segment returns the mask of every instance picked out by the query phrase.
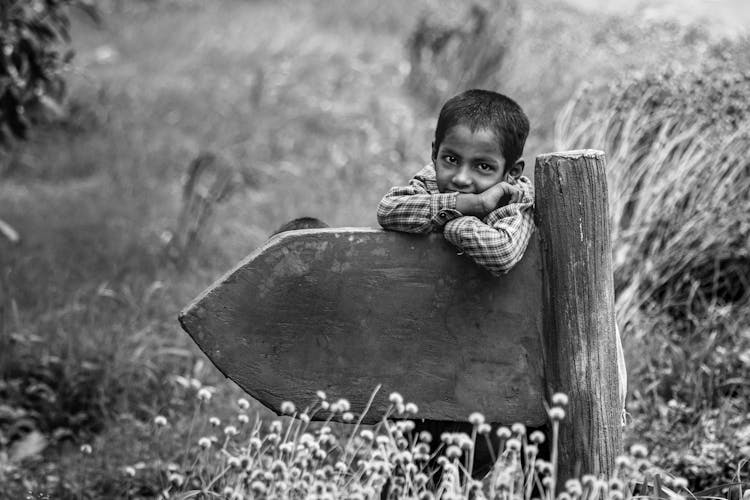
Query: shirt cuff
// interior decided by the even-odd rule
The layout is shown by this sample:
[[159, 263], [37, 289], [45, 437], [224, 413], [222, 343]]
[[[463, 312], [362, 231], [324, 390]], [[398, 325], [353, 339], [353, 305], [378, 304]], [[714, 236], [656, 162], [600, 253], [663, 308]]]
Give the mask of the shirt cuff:
[[452, 192], [454, 193], [445, 193], [435, 194], [430, 197], [430, 207], [432, 216], [431, 219], [434, 226], [441, 228], [448, 222], [462, 216], [461, 212], [456, 210], [456, 206], [458, 193]]
[[461, 215], [460, 217], [452, 219], [444, 228], [445, 236], [446, 239], [461, 251], [463, 251], [463, 241], [462, 234], [464, 229], [467, 225], [470, 227], [476, 222], [481, 222], [477, 217], [471, 216], [465, 216]]

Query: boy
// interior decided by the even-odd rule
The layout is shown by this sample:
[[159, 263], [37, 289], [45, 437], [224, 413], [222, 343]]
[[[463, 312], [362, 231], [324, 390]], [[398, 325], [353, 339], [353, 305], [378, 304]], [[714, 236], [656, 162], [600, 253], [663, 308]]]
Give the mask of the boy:
[[471, 257], [476, 263], [497, 275], [505, 274], [521, 259], [534, 229], [533, 214], [534, 190], [529, 180], [522, 175], [524, 162], [521, 156], [529, 128], [528, 119], [518, 104], [502, 94], [484, 90], [469, 90], [447, 101], [440, 112], [432, 148], [432, 163], [417, 173], [408, 186], [391, 188], [381, 201], [377, 212], [378, 222], [386, 229], [415, 233], [441, 231], [447, 240]]
[[[524, 161], [521, 157], [529, 129], [528, 118], [517, 103], [502, 94], [485, 90], [468, 90], [448, 100], [441, 109], [432, 146], [432, 162], [417, 173], [406, 186], [391, 188], [378, 205], [377, 220], [386, 229], [415, 233], [442, 232], [446, 240], [468, 255], [479, 265], [496, 275], [505, 274], [522, 258], [534, 229], [533, 216], [534, 189], [528, 178], [522, 176]], [[472, 432], [469, 423], [417, 420], [415, 432], [426, 430], [432, 434], [433, 451], [438, 446], [442, 432]], [[474, 476], [481, 477], [489, 471], [492, 464], [491, 455], [484, 439], [478, 439], [474, 460]]]

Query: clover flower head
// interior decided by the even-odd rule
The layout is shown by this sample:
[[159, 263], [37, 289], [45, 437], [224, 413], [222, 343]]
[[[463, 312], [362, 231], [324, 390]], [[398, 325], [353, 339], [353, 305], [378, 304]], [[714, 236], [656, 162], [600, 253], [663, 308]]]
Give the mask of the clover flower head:
[[578, 479], [570, 479], [565, 482], [565, 488], [568, 493], [573, 496], [580, 496], [582, 493], [582, 485]]
[[296, 409], [295, 404], [290, 401], [285, 401], [281, 403], [280, 409], [282, 414], [287, 415], [292, 415], [295, 413]]
[[553, 472], [553, 468], [552, 464], [548, 461], [544, 460], [538, 460], [535, 462], [535, 466], [541, 475], [551, 475]]
[[209, 424], [213, 427], [218, 427], [221, 423], [220, 419], [217, 417], [214, 416], [209, 418]]
[[201, 381], [199, 379], [195, 378], [191, 378], [189, 382], [190, 382], [190, 386], [197, 390], [201, 389], [202, 385]]
[[93, 450], [91, 445], [89, 444], [82, 444], [80, 447], [80, 452], [85, 455], [89, 455], [91, 454]]
[[174, 376], [173, 378], [173, 382], [181, 386], [186, 389], [190, 387], [190, 380], [187, 378], [183, 376]]
[[199, 389], [196, 395], [197, 398], [202, 402], [207, 402], [211, 399], [212, 395], [212, 391], [207, 388], [208, 387], [204, 387], [200, 389]]
[[545, 442], [546, 437], [543, 432], [539, 431], [540, 430], [535, 430], [530, 434], [529, 438], [531, 442], [537, 444], [541, 444]]
[[227, 465], [233, 469], [238, 469], [241, 467], [242, 463], [240, 458], [235, 456], [230, 456], [227, 461]]
[[688, 485], [688, 482], [686, 478], [682, 477], [675, 477], [673, 480], [673, 487], [676, 489], [687, 489]]
[[249, 422], [249, 418], [247, 414], [241, 413], [242, 414], [238, 414], [237, 419], [241, 425], [244, 425], [248, 423]]
[[521, 447], [521, 441], [516, 438], [512, 438], [507, 440], [506, 445], [507, 449], [513, 452], [517, 452], [520, 451]]
[[415, 429], [415, 424], [413, 420], [404, 420], [403, 423], [404, 431], [402, 432], [411, 432]]
[[354, 420], [354, 416], [352, 412], [347, 411], [343, 413], [341, 418], [343, 422], [351, 422]]
[[553, 395], [551, 399], [554, 406], [567, 406], [569, 402], [569, 399], [567, 395], [563, 393], [559, 392], [554, 394]]
[[584, 474], [581, 478], [581, 482], [583, 486], [587, 486], [588, 487], [593, 486], [596, 480], [596, 476], [595, 476], [591, 474]]
[[512, 435], [511, 431], [508, 427], [504, 426], [501, 426], [497, 428], [496, 433], [497, 437], [501, 439], [507, 439], [511, 437]]
[[322, 401], [321, 402], [321, 409], [326, 410], [328, 410], [330, 406], [331, 406], [329, 402], [325, 400], [324, 400]]
[[167, 418], [162, 415], [157, 415], [154, 419], [154, 424], [158, 427], [163, 427], [167, 425]]
[[123, 472], [126, 476], [130, 477], [134, 477], [136, 474], [136, 469], [132, 466], [127, 466], [123, 468]]
[[168, 477], [168, 481], [175, 486], [178, 487], [182, 486], [184, 482], [184, 476], [178, 473], [171, 473]]
[[242, 410], [246, 410], [248, 409], [250, 405], [249, 401], [245, 398], [239, 398], [237, 401], [238, 407]]
[[421, 431], [419, 434], [419, 440], [424, 443], [431, 443], [433, 438], [431, 433], [428, 431]]
[[459, 458], [462, 454], [462, 452], [461, 447], [460, 447], [456, 445], [451, 445], [447, 447], [445, 454], [447, 458], [451, 459], [455, 458]]
[[565, 417], [565, 411], [562, 407], [558, 406], [555, 406], [549, 409], [549, 418], [553, 421], [560, 421], [564, 419]]
[[524, 424], [516, 422], [511, 426], [511, 430], [514, 434], [518, 436], [522, 436], [526, 435], [526, 428]]
[[198, 444], [201, 448], [206, 449], [208, 449], [212, 444], [212, 442], [210, 438], [206, 437], [202, 437], [198, 440]]
[[316, 393], [317, 398], [323, 401], [327, 399], [327, 396], [325, 392], [321, 390], [317, 390]]
[[238, 434], [239, 432], [236, 427], [232, 425], [229, 425], [224, 428], [224, 434], [228, 436], [234, 436]]
[[398, 406], [399, 405], [403, 405], [403, 398], [400, 393], [396, 392], [392, 392], [389, 396], [389, 401], [393, 404]]
[[273, 420], [269, 426], [269, 432], [272, 433], [280, 434], [281, 433], [283, 429], [283, 425], [281, 421], [279, 420]]
[[270, 433], [266, 435], [266, 441], [267, 441], [272, 445], [276, 445], [281, 441], [281, 437], [279, 434], [275, 433]]
[[387, 436], [383, 435], [379, 435], [376, 439], [376, 443], [380, 446], [384, 446], [383, 447], [387, 446], [390, 442], [390, 438]]
[[467, 450], [474, 448], [474, 442], [467, 434], [463, 433], [457, 433], [456, 437], [454, 442], [461, 448]]
[[617, 467], [622, 468], [624, 468], [632, 466], [632, 458], [626, 455], [618, 455], [615, 459], [615, 463]]
[[309, 414], [307, 413], [301, 413], [298, 418], [305, 424], [307, 424], [309, 423], [311, 419]]
[[279, 451], [290, 454], [293, 452], [294, 448], [294, 443], [292, 442], [286, 442], [279, 445]]
[[364, 429], [360, 432], [360, 436], [365, 442], [370, 443], [374, 440], [374, 433], [369, 429]]
[[416, 415], [418, 412], [418, 407], [415, 403], [411, 402], [409, 402], [405, 404], [404, 408], [406, 413], [413, 415]]
[[630, 454], [637, 458], [644, 458], [648, 455], [648, 451], [645, 445], [639, 443], [635, 443], [630, 448]]
[[251, 451], [256, 451], [260, 449], [262, 445], [262, 442], [260, 438], [256, 436], [253, 436], [249, 441], [249, 447]]
[[539, 451], [539, 447], [535, 444], [527, 444], [527, 445], [525, 449], [527, 457], [535, 457], [537, 456]]
[[624, 498], [624, 494], [622, 491], [618, 490], [613, 490], [609, 492], [608, 496], [608, 500], [623, 500]]
[[225, 486], [222, 491], [222, 494], [227, 497], [230, 497], [234, 492], [234, 488], [233, 488], [230, 486]]
[[265, 493], [267, 489], [266, 485], [261, 481], [260, 480], [256, 480], [251, 483], [250, 488], [256, 495], [261, 495]]
[[485, 418], [483, 414], [479, 412], [475, 412], [471, 413], [468, 419], [471, 424], [476, 427], [484, 423], [485, 423]]
[[487, 423], [481, 423], [477, 428], [477, 432], [480, 434], [484, 435], [488, 435], [491, 431], [491, 425]]
[[311, 447], [314, 443], [315, 439], [312, 434], [311, 434], [307, 432], [301, 435], [299, 441], [300, 445], [307, 448]]

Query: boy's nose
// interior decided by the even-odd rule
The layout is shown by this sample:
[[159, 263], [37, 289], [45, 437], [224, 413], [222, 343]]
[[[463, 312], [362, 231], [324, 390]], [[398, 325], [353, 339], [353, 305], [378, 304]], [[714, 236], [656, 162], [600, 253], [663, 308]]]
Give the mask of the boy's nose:
[[471, 179], [468, 170], [465, 166], [458, 169], [452, 180], [456, 186], [467, 186], [471, 183]]

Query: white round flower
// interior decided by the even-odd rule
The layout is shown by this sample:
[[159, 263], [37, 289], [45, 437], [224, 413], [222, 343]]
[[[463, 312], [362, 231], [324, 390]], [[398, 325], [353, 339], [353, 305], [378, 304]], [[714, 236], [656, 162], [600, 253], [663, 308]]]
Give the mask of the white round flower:
[[479, 412], [474, 412], [470, 414], [468, 419], [471, 424], [476, 427], [484, 423], [485, 423], [485, 418], [483, 414]]
[[389, 396], [389, 401], [395, 405], [403, 405], [403, 398], [400, 393], [396, 392], [392, 392]]
[[198, 440], [198, 444], [202, 449], [207, 449], [211, 446], [212, 442], [210, 438], [206, 437], [202, 437]]
[[161, 415], [157, 415], [154, 419], [154, 424], [158, 427], [162, 427], [166, 426], [168, 422], [167, 421], [166, 417], [165, 417]]
[[203, 402], [207, 402], [211, 399], [212, 395], [212, 391], [207, 388], [208, 387], [204, 387], [200, 389], [199, 389], [196, 395], [199, 400]]
[[237, 402], [239, 408], [243, 410], [247, 410], [248, 409], [250, 405], [249, 401], [245, 398], [239, 398]]
[[296, 409], [294, 404], [290, 401], [286, 401], [282, 402], [280, 407], [281, 413], [287, 415], [291, 415], [295, 413]]

